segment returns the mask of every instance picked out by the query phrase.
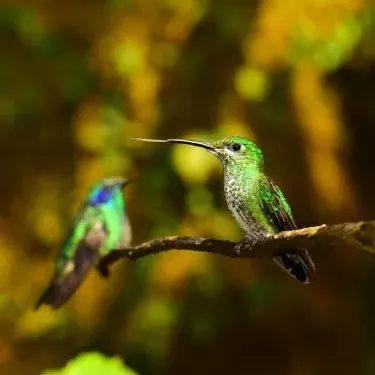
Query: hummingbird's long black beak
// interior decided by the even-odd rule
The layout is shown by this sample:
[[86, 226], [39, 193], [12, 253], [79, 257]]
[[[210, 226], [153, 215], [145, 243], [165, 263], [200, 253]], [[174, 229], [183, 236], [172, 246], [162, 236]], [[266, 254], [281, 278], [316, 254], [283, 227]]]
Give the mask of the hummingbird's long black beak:
[[173, 143], [190, 145], [199, 147], [204, 148], [211, 151], [215, 151], [215, 148], [210, 144], [206, 142], [192, 140], [174, 139], [170, 139], [166, 141], [169, 143]]
[[132, 138], [130, 139], [137, 140], [147, 142], [164, 143], [168, 143], [183, 144], [195, 146], [199, 147], [204, 148], [212, 152], [216, 151], [215, 147], [210, 144], [206, 142], [192, 140], [176, 139], [170, 139], [162, 140], [150, 139], [136, 138]]

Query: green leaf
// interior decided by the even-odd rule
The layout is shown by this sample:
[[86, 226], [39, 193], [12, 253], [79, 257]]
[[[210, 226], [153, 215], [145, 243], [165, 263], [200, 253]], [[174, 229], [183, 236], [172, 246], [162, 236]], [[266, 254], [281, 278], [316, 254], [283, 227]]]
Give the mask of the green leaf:
[[74, 359], [68, 362], [64, 368], [56, 370], [46, 370], [40, 375], [83, 375], [87, 374], [94, 375], [100, 375], [104, 374], [109, 375], [137, 375], [137, 373], [124, 365], [121, 359], [117, 357], [107, 357], [100, 353], [93, 352], [89, 353], [85, 353], [81, 354]]

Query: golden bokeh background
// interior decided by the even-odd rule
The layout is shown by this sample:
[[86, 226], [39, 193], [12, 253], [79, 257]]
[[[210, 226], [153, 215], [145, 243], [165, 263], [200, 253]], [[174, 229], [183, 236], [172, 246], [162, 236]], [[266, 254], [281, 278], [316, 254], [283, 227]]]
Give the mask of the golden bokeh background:
[[168, 252], [132, 263], [124, 260], [115, 265], [110, 280], [104, 280], [93, 270], [73, 298], [56, 313], [45, 307], [35, 312], [34, 305], [52, 275], [54, 259], [77, 207], [92, 183], [105, 176], [120, 175], [138, 178], [125, 191], [135, 244], [163, 235], [193, 235], [237, 240], [243, 235], [225, 207], [219, 161], [202, 150], [182, 146], [136, 143], [130, 137], [215, 139], [236, 134], [250, 137], [264, 149], [267, 171], [282, 188], [293, 209], [298, 225], [307, 226], [375, 218], [374, 138], [375, 134], [375, 8], [372, 0], [76, 0], [2, 0], [0, 7], [0, 151], [2, 178], [0, 188], [0, 373], [8, 375], [73, 374], [69, 367], [53, 373], [77, 355], [82, 367], [75, 374], [130, 374], [114, 356], [118, 356], [138, 374], [280, 374], [284, 375], [375, 374], [375, 257], [370, 254], [321, 249], [313, 253], [317, 268], [315, 280], [310, 286], [300, 285], [282, 272], [269, 260], [230, 260], [217, 255], [185, 252]]

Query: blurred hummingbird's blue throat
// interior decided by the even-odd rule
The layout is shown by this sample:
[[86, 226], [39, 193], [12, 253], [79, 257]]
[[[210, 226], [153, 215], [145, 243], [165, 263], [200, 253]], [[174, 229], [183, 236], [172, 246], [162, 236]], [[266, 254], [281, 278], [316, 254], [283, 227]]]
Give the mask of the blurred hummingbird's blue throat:
[[89, 202], [94, 205], [98, 205], [107, 203], [111, 201], [113, 194], [113, 190], [119, 188], [124, 188], [128, 184], [134, 180], [126, 179], [122, 177], [111, 177], [98, 182], [92, 186], [92, 196]]
[[96, 192], [95, 191], [95, 195], [91, 198], [90, 203], [94, 205], [98, 205], [101, 204], [106, 203], [109, 201], [110, 201], [112, 193], [111, 192], [108, 188], [103, 188], [103, 189]]

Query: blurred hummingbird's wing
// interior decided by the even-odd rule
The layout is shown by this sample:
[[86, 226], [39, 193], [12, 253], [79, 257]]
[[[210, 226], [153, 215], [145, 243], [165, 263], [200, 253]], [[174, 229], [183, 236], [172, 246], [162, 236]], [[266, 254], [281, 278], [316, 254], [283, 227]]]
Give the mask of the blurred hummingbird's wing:
[[46, 290], [40, 298], [35, 308], [38, 309], [42, 304], [51, 305], [52, 308], [56, 309], [62, 306], [71, 297], [81, 284], [93, 262], [96, 254], [96, 249], [93, 249], [86, 241], [82, 241], [77, 247], [74, 259], [70, 260], [66, 263], [65, 272], [58, 276], [55, 276]]
[[[264, 215], [271, 221], [272, 226], [276, 232], [295, 230], [297, 227], [293, 218], [291, 209], [287, 201], [280, 188], [269, 178], [263, 178], [259, 180], [259, 188], [257, 189], [259, 196], [260, 205]], [[311, 281], [312, 275], [315, 271], [315, 267], [313, 262], [306, 249], [296, 249], [274, 258], [277, 263], [293, 277], [301, 282], [308, 283]]]
[[[37, 310], [41, 304], [51, 305], [55, 309], [61, 307], [74, 293], [82, 283], [92, 265], [98, 263], [99, 254], [98, 250], [105, 239], [105, 232], [100, 221], [86, 223], [86, 230], [81, 235], [79, 241], [77, 238], [72, 242], [66, 241], [63, 247], [65, 253], [59, 263], [55, 273], [48, 287], [39, 300], [36, 305]], [[73, 253], [67, 255], [67, 250]], [[73, 228], [73, 232], [76, 230]], [[74, 236], [74, 233], [70, 235]]]
[[[78, 245], [83, 238], [91, 231], [95, 229], [99, 231], [103, 228], [96, 226], [100, 223], [103, 222], [102, 217], [102, 212], [97, 208], [91, 205], [84, 202], [79, 209], [77, 213], [73, 219], [69, 228], [68, 234], [65, 239], [61, 247], [60, 253], [60, 257], [64, 259], [71, 259], [75, 254]], [[62, 272], [61, 271], [58, 266], [57, 268], [56, 273]]]

